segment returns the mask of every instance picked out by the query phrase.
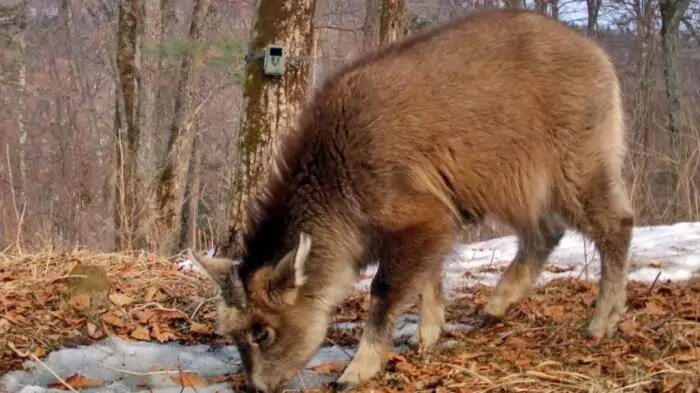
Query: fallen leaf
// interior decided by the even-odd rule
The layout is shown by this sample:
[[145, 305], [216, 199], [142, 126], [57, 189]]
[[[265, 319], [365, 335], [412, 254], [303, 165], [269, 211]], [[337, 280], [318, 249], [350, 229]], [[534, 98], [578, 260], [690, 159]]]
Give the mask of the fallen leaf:
[[138, 340], [145, 341], [149, 341], [150, 339], [150, 334], [148, 328], [140, 325], [131, 331], [130, 336]]
[[4, 318], [0, 318], [0, 334], [4, 334], [5, 333], [9, 330], [10, 326], [10, 322], [6, 319]]
[[562, 305], [552, 305], [550, 306], [546, 306], [543, 310], [543, 314], [546, 316], [556, 318], [560, 318], [564, 315], [566, 311], [564, 306]]
[[625, 334], [632, 335], [638, 332], [639, 326], [635, 319], [627, 319], [619, 323], [618, 327], [621, 331], [625, 333]]
[[182, 312], [178, 310], [154, 310], [156, 313], [159, 319], [163, 320], [178, 319], [187, 319], [187, 316]]
[[400, 363], [402, 362], [406, 362], [407, 361], [406, 358], [399, 354], [390, 351], [387, 353], [387, 357], [388, 361], [392, 361]]
[[140, 323], [145, 323], [149, 322], [150, 319], [156, 316], [155, 312], [151, 310], [145, 310], [143, 311], [139, 311], [135, 313], [135, 315], [137, 319]]
[[208, 381], [194, 373], [183, 372], [176, 376], [172, 376], [169, 378], [179, 385], [185, 387], [193, 387], [191, 388], [200, 387], [204, 387], [209, 385]]
[[648, 315], [664, 315], [667, 313], [665, 309], [655, 301], [652, 300], [648, 302], [643, 310], [644, 313]]
[[109, 313], [102, 316], [103, 321], [110, 325], [118, 327], [126, 327], [127, 323], [119, 317], [113, 314]]
[[103, 331], [99, 330], [97, 326], [91, 322], [88, 322], [86, 325], [87, 332], [89, 337], [94, 339], [98, 339], [103, 336]]
[[194, 322], [192, 322], [190, 326], [190, 331], [194, 333], [205, 334], [211, 334], [213, 330], [211, 326], [209, 324], [205, 324]]
[[[64, 380], [71, 388], [76, 389], [81, 389], [86, 388], [104, 386], [104, 381], [96, 379], [91, 379], [84, 376], [80, 374], [75, 374]], [[56, 382], [48, 385], [49, 389], [50, 388], [67, 390], [65, 386], [60, 382]]]
[[33, 352], [33, 353], [36, 357], [40, 358], [44, 356], [48, 353], [47, 349], [41, 346], [38, 346]]
[[119, 293], [113, 293], [109, 295], [109, 297], [110, 301], [116, 305], [120, 307], [134, 303], [134, 299], [126, 295]]
[[161, 343], [166, 341], [173, 340], [177, 340], [177, 335], [171, 330], [166, 326], [161, 324], [157, 324], [152, 327], [151, 336], [156, 339]]
[[73, 296], [68, 300], [68, 304], [75, 309], [81, 311], [85, 310], [89, 308], [91, 304], [91, 299], [89, 295], [85, 293], [80, 293]]
[[676, 355], [676, 360], [680, 362], [683, 362], [700, 361], [700, 349], [691, 349], [677, 356]]
[[329, 361], [320, 364], [316, 366], [309, 368], [312, 370], [320, 374], [327, 375], [342, 372], [348, 363], [341, 361]]
[[157, 288], [159, 287], [152, 286], [148, 288], [147, 288], [146, 292], [144, 296], [144, 300], [145, 302], [149, 302], [152, 301], [159, 289]]

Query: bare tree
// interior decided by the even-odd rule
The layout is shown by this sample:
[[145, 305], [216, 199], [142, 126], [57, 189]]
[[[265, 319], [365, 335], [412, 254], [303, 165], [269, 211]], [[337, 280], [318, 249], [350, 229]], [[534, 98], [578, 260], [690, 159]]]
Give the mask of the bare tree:
[[[180, 240], [182, 228], [182, 212], [186, 189], [187, 177], [192, 157], [196, 130], [194, 123], [198, 109], [192, 109], [194, 65], [195, 50], [192, 47], [182, 59], [174, 108], [174, 116], [171, 124], [167, 155], [156, 186], [157, 224], [159, 248], [161, 252], [168, 254], [174, 252]], [[189, 31], [189, 42], [193, 44], [202, 41], [204, 29], [210, 5], [210, 0], [196, 0]]]
[[371, 50], [379, 46], [379, 28], [380, 0], [366, 0], [365, 15], [363, 27], [364, 50], [367, 51]]
[[[157, 98], [159, 75], [161, 63], [157, 58], [141, 55], [139, 73], [139, 121], [142, 137], [138, 163], [140, 170], [139, 176], [144, 186], [150, 186], [146, 182], [154, 177], [157, 160], [154, 150], [154, 146], [159, 130], [158, 125]], [[140, 45], [144, 48], [152, 47], [161, 44], [163, 40], [162, 15], [161, 3], [151, 0], [141, 2], [141, 11], [143, 23], [139, 27]]]
[[512, 8], [517, 9], [522, 8], [522, 0], [504, 0], [504, 4], [506, 8]]
[[668, 112], [668, 126], [674, 151], [678, 151], [682, 114], [680, 92], [678, 77], [678, 33], [680, 24], [690, 4], [690, 0], [659, 0], [659, 9], [661, 16], [661, 35], [664, 70], [664, 76], [666, 84], [666, 93], [668, 100], [669, 107]]
[[363, 26], [364, 46], [364, 50], [371, 50], [388, 43], [396, 40], [404, 35], [405, 29], [406, 5], [405, 0], [366, 0], [366, 4], [365, 17]]
[[[249, 46], [249, 59], [245, 73], [244, 97], [246, 101], [245, 111], [239, 132], [239, 159], [234, 197], [232, 199], [230, 226], [233, 234], [245, 218], [245, 205], [251, 195], [256, 192], [258, 182], [269, 168], [271, 154], [276, 147], [280, 134], [294, 125], [301, 107], [307, 96], [311, 67], [309, 60], [312, 56], [314, 36], [313, 19], [317, 0], [286, 0], [282, 2], [274, 0], [261, 0], [252, 33], [252, 39]], [[282, 45], [288, 57], [287, 67], [283, 75], [277, 77], [264, 74], [262, 60], [258, 55], [270, 44]], [[227, 248], [233, 246], [230, 240]]]
[[119, 249], [130, 248], [134, 241], [134, 233], [138, 225], [135, 221], [135, 209], [139, 206], [136, 198], [138, 154], [140, 141], [140, 131], [138, 127], [138, 110], [139, 104], [137, 72], [137, 30], [141, 13], [138, 0], [120, 0], [119, 7], [116, 64], [117, 70], [115, 126], [116, 157], [117, 169], [115, 218], [116, 236], [116, 244]]
[[18, 47], [19, 51], [18, 56], [18, 84], [17, 103], [18, 107], [17, 116], [17, 122], [19, 134], [19, 178], [18, 197], [19, 201], [23, 206], [26, 202], [27, 174], [26, 164], [27, 150], [27, 142], [28, 136], [25, 122], [26, 108], [25, 98], [26, 86], [26, 22], [26, 1], [22, 0], [19, 5], [17, 20], [17, 25], [19, 29], [17, 36]]
[[197, 234], [198, 207], [200, 198], [201, 174], [201, 154], [200, 149], [201, 141], [201, 137], [197, 135], [193, 144], [192, 159], [190, 165], [185, 197], [185, 207], [182, 220], [183, 226], [179, 247], [182, 249], [189, 247], [196, 248]]
[[598, 19], [602, 3], [602, 0], [586, 0], [587, 6], [587, 35], [591, 36], [597, 33], [598, 27]]

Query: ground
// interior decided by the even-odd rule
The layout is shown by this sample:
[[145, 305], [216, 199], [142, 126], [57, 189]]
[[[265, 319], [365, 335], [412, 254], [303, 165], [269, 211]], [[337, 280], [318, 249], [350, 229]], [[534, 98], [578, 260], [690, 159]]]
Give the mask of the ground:
[[[434, 350], [419, 354], [402, 344], [415, 327], [415, 315], [409, 313], [398, 324], [395, 335], [396, 347], [386, 371], [358, 391], [365, 392], [424, 391], [489, 392], [698, 392], [700, 382], [700, 223], [681, 223], [677, 225], [637, 228], [633, 240], [628, 309], [615, 337], [599, 342], [587, 341], [582, 334], [596, 295], [599, 264], [592, 246], [574, 233], [568, 233], [552, 256], [551, 262], [531, 297], [512, 309], [503, 323], [482, 330], [470, 327], [516, 247], [514, 238], [507, 237], [476, 244], [459, 245], [446, 264], [445, 275], [449, 327]], [[62, 254], [47, 253], [28, 255], [0, 254], [0, 392], [40, 393], [66, 391], [66, 385], [89, 392], [236, 392], [241, 380], [236, 349], [212, 332], [216, 301], [214, 287], [185, 260], [171, 262], [146, 253], [102, 254], [79, 251]], [[368, 300], [366, 289], [374, 271], [370, 268], [358, 283], [358, 291], [339, 308], [326, 345], [290, 385], [291, 390], [325, 391], [324, 382], [334, 380], [353, 354], [360, 335]]]

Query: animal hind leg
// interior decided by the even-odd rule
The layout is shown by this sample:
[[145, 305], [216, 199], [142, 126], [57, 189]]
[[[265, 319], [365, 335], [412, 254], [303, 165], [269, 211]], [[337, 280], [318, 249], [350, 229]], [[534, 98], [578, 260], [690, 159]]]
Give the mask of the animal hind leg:
[[338, 389], [352, 388], [372, 378], [385, 367], [396, 317], [405, 311], [415, 299], [415, 295], [422, 292], [426, 281], [432, 278], [435, 267], [441, 264], [455, 241], [454, 225], [448, 214], [441, 218], [415, 225], [389, 235], [385, 243], [386, 249], [370, 288], [371, 296], [367, 322], [354, 357], [335, 384]]
[[602, 338], [612, 335], [620, 318], [625, 311], [626, 305], [626, 288], [628, 269], [628, 255], [632, 234], [632, 229], [634, 221], [633, 212], [628, 198], [622, 186], [622, 180], [611, 183], [602, 180], [602, 189], [595, 192], [595, 197], [588, 206], [587, 210], [589, 227], [585, 232], [592, 238], [601, 257], [601, 276], [599, 282], [599, 293], [596, 303], [594, 315], [587, 328], [588, 335], [595, 338]]
[[485, 314], [484, 324], [488, 324], [503, 317], [510, 305], [519, 302], [527, 296], [553, 249], [557, 246], [565, 231], [565, 227], [559, 216], [553, 213], [547, 213], [538, 220], [537, 224], [530, 228], [521, 231], [519, 238], [519, 249], [514, 259], [499, 281], [495, 290], [484, 310]]

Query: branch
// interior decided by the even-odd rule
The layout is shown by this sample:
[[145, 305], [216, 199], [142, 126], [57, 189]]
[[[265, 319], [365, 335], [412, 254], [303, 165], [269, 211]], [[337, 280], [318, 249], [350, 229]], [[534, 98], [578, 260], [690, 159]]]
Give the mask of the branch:
[[316, 28], [321, 29], [336, 30], [338, 31], [351, 32], [355, 33], [360, 31], [360, 29], [352, 28], [346, 28], [338, 26], [328, 25], [317, 25]]
[[700, 44], [700, 37], [695, 29], [693, 25], [687, 17], [682, 19], [682, 21], [685, 26], [688, 30], [693, 38]]

